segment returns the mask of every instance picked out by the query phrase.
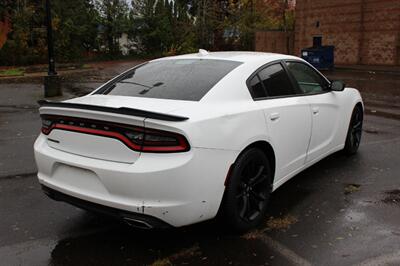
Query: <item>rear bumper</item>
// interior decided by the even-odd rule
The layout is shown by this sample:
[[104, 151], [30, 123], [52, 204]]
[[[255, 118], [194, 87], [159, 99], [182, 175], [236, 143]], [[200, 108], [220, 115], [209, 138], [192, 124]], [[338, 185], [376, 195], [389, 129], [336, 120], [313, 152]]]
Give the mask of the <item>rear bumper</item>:
[[151, 216], [138, 213], [130, 212], [114, 208], [109, 207], [91, 202], [67, 195], [58, 191], [42, 185], [42, 189], [44, 193], [52, 199], [58, 201], [62, 201], [83, 209], [102, 214], [114, 217], [136, 227], [144, 229], [160, 228], [171, 228], [172, 226], [166, 223], [161, 220]]
[[49, 146], [45, 136], [41, 134], [36, 141], [34, 146], [35, 158], [38, 168], [38, 180], [45, 187], [51, 190], [81, 201], [117, 210], [124, 214], [136, 215], [155, 218], [166, 224], [176, 227], [187, 225], [213, 218], [217, 214], [224, 191], [224, 181], [229, 168], [237, 156], [237, 152], [224, 150], [195, 148], [183, 153], [167, 154], [142, 153], [134, 163], [122, 163], [90, 158], [58, 150]]

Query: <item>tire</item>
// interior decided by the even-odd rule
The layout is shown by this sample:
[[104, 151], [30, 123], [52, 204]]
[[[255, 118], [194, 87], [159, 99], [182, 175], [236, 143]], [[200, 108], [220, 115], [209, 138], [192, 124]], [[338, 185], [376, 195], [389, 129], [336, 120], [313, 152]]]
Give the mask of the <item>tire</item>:
[[272, 174], [270, 165], [267, 157], [259, 148], [249, 148], [240, 155], [233, 166], [225, 191], [220, 211], [220, 217], [224, 227], [227, 225], [229, 229], [238, 232], [244, 232], [259, 225], [264, 219], [272, 188]]
[[363, 117], [363, 110], [361, 106], [357, 105], [356, 105], [353, 110], [349, 126], [345, 143], [345, 146], [343, 150], [347, 155], [352, 155], [356, 153], [359, 147], [361, 140], [362, 133]]

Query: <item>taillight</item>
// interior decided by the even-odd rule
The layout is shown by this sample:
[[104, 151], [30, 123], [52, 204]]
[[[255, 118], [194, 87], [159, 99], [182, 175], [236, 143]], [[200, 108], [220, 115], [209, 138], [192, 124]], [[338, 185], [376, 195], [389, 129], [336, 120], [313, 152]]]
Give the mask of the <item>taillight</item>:
[[151, 129], [140, 127], [94, 120], [66, 117], [51, 116], [47, 115], [42, 115], [42, 133], [47, 135], [54, 129], [64, 130], [113, 138], [117, 139], [133, 150], [143, 152], [181, 152], [188, 151], [190, 147], [188, 142], [184, 136], [180, 134], [163, 130]]
[[53, 123], [53, 121], [44, 117], [42, 117], [42, 133], [46, 134], [47, 135], [51, 131], [51, 127]]
[[179, 134], [163, 131], [152, 129], [147, 129], [147, 127], [144, 131], [144, 139], [142, 143], [142, 151], [153, 152], [174, 152], [185, 151], [189, 150], [189, 145], [185, 137]]

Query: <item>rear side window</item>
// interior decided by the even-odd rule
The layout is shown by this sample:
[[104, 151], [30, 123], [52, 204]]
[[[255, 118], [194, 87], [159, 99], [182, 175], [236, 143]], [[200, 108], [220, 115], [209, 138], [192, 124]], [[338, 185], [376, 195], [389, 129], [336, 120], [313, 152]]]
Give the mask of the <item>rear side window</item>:
[[251, 93], [253, 98], [262, 98], [267, 96], [263, 86], [260, 79], [258, 75], [255, 75], [250, 81]]
[[258, 74], [266, 90], [269, 97], [274, 97], [292, 95], [298, 94], [292, 85], [292, 84], [286, 72], [283, 68], [281, 64], [277, 63], [269, 66], [260, 71]]
[[199, 101], [212, 87], [226, 75], [242, 63], [240, 62], [224, 60], [200, 59], [173, 59], [169, 60], [163, 60], [147, 63], [136, 68], [126, 74], [115, 81], [106, 85], [105, 89], [99, 92], [104, 94], [152, 98]]

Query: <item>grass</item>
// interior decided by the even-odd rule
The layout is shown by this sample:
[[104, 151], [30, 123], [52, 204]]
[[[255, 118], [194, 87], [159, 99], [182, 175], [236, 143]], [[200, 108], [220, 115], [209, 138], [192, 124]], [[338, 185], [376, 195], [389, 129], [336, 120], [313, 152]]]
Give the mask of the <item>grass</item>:
[[8, 69], [0, 70], [0, 77], [7, 76], [23, 76], [24, 74], [24, 70], [17, 68], [12, 68]]

